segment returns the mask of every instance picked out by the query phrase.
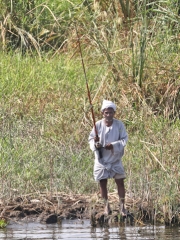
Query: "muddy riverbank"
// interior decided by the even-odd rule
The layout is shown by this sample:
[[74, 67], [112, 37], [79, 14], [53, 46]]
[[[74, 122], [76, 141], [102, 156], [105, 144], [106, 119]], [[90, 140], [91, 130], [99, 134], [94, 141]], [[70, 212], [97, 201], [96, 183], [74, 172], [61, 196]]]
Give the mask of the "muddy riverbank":
[[[111, 207], [112, 213], [110, 216], [104, 216], [104, 206], [103, 202], [100, 197], [99, 193], [90, 195], [70, 194], [63, 193], [49, 194], [40, 194], [36, 197], [32, 194], [21, 196], [17, 196], [14, 198], [4, 201], [6, 200], [0, 199], [0, 218], [6, 220], [7, 222], [12, 221], [18, 222], [19, 221], [24, 221], [26, 222], [31, 221], [35, 221], [48, 224], [60, 222], [64, 219], [68, 219], [72, 220], [77, 219], [90, 219], [91, 225], [95, 226], [98, 224], [102, 224], [106, 223], [124, 221], [125, 219], [120, 216], [119, 211], [119, 200], [116, 192], [109, 194], [109, 202]], [[127, 219], [131, 225], [135, 223], [143, 225], [145, 221], [153, 221], [152, 211], [149, 207], [147, 202], [140, 199], [133, 199], [127, 196], [126, 199], [126, 205], [128, 212]], [[163, 224], [164, 220], [161, 220]]]

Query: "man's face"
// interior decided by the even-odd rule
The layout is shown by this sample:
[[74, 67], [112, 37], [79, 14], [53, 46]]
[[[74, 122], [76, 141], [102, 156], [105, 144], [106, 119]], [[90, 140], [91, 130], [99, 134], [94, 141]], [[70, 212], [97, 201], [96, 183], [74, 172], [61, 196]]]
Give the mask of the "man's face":
[[103, 112], [103, 117], [104, 117], [106, 122], [112, 122], [113, 120], [113, 119], [115, 112], [113, 108], [106, 108], [108, 109], [104, 109]]

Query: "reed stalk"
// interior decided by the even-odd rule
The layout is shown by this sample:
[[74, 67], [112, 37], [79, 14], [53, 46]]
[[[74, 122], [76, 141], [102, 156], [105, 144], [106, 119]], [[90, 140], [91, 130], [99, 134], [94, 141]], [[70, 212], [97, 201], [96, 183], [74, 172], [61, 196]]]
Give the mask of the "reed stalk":
[[[129, 17], [129, 3], [122, 9], [121, 4], [114, 5], [117, 11], [112, 10], [112, 4], [103, 10], [99, 9], [94, 9], [91, 1], [84, 5], [79, 1], [71, 3], [68, 1], [43, 3], [39, 0], [34, 7], [32, 1], [20, 1], [16, 4], [2, 1], [1, 17], [1, 51], [0, 86], [1, 90], [0, 113], [0, 187], [1, 191], [0, 198], [8, 201], [22, 195], [31, 193], [38, 194], [45, 191], [51, 193], [60, 191], [89, 194], [97, 191], [97, 185], [94, 181], [92, 174], [93, 168], [93, 154], [90, 150], [87, 139], [93, 125], [88, 103], [88, 99], [74, 25], [76, 21], [81, 40], [83, 55], [92, 98], [96, 121], [102, 117], [100, 111], [101, 103], [104, 98], [110, 99], [116, 103], [117, 107], [116, 117], [124, 122], [128, 131], [129, 139], [123, 161], [127, 173], [126, 186], [127, 194], [142, 206], [147, 202], [151, 211], [154, 206], [157, 219], [163, 216], [168, 212], [170, 222], [173, 213], [171, 209], [178, 210], [179, 198], [179, 154], [180, 126], [179, 119], [180, 115], [179, 42], [179, 18], [176, 4], [172, 4], [168, 1], [145, 1], [143, 6], [139, 0], [136, 6], [136, 15], [131, 17], [130, 21], [124, 21], [124, 16]], [[114, 192], [114, 182], [110, 180], [109, 191]], [[22, 52], [22, 43], [29, 48]], [[18, 14], [16, 19], [12, 18], [11, 12]], [[27, 4], [31, 5], [27, 12]], [[20, 11], [24, 11], [21, 18]]]

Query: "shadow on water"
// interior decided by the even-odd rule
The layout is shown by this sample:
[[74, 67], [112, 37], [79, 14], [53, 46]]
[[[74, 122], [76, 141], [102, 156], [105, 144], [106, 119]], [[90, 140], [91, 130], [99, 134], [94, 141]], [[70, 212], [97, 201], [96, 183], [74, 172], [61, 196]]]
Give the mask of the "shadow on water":
[[43, 224], [35, 222], [27, 223], [10, 223], [6, 229], [0, 229], [0, 240], [9, 240], [13, 239], [20, 240], [27, 240], [40, 239], [47, 240], [54, 239], [52, 240], [65, 239], [76, 240], [81, 239], [92, 240], [97, 239], [110, 240], [108, 239], [135, 240], [146, 240], [144, 239], [152, 240], [156, 239], [161, 240], [176, 240], [180, 239], [180, 231], [178, 228], [174, 228], [162, 226], [154, 226], [150, 225], [142, 226], [120, 226], [116, 225], [108, 227], [100, 228], [101, 227], [92, 228], [89, 220], [82, 221], [76, 220], [63, 220], [61, 224]]

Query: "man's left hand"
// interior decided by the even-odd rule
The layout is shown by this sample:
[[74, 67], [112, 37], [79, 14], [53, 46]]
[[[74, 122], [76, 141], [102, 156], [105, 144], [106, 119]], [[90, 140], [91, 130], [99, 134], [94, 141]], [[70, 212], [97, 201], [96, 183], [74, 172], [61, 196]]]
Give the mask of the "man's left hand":
[[113, 145], [109, 143], [109, 145], [108, 143], [105, 147], [106, 150], [113, 150]]

